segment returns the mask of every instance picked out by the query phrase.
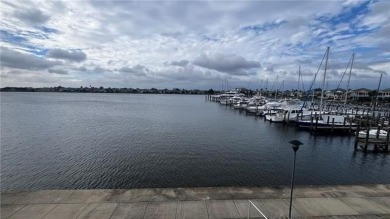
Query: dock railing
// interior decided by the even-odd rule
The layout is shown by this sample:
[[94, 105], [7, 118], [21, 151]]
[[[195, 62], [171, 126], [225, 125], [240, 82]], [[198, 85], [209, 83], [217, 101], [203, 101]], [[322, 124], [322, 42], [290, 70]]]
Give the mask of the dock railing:
[[250, 214], [251, 206], [252, 206], [266, 219], [268, 219], [256, 205], [250, 200], [247, 201], [249, 201], [248, 212], [248, 216], [247, 218], [249, 219], [250, 218]]

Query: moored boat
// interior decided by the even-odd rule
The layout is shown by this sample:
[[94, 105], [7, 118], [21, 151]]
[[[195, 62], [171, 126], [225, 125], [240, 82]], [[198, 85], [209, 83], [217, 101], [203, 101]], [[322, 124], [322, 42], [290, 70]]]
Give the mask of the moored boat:
[[[372, 129], [368, 131], [368, 138], [373, 139], [386, 139], [388, 134], [388, 132], [384, 130], [379, 130], [379, 134], [377, 129]], [[367, 136], [367, 130], [363, 130], [358, 132], [358, 137], [361, 138], [366, 138]]]

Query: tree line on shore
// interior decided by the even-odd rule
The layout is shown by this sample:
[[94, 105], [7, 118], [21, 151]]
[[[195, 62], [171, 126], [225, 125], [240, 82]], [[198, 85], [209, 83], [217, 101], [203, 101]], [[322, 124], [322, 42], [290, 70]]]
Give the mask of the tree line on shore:
[[164, 94], [207, 94], [214, 93], [213, 89], [208, 90], [190, 89], [182, 89], [176, 88], [170, 89], [164, 88], [166, 89], [149, 88], [151, 89], [131, 88], [116, 88], [106, 87], [108, 88], [100, 87], [92, 87], [94, 86], [86, 87], [81, 86], [77, 88], [57, 86], [55, 87], [44, 87], [40, 88], [26, 87], [8, 87], [0, 88], [0, 92], [64, 92], [87, 93], [129, 93]]
[[[209, 89], [204, 90], [196, 89], [182, 89], [176, 88], [170, 89], [164, 88], [166, 89], [149, 88], [151, 89], [139, 88], [124, 88], [98, 87], [88, 86], [75, 88], [69, 87], [56, 86], [54, 87], [43, 87], [39, 88], [27, 87], [8, 87], [0, 88], [0, 92], [63, 92], [86, 93], [123, 93], [146, 94], [192, 94], [207, 95], [220, 94], [226, 92], [224, 91]], [[256, 94], [260, 94], [264, 96], [273, 97], [284, 98], [294, 97], [303, 98], [314, 94], [314, 99], [318, 99], [321, 94], [321, 88], [314, 89], [314, 92], [310, 91], [293, 90], [277, 91], [266, 90], [262, 89], [258, 89], [254, 90], [245, 88], [239, 88], [235, 90], [244, 94], [249, 97]], [[367, 98], [360, 98], [358, 102], [370, 101], [378, 95], [377, 90], [369, 90]], [[339, 94], [339, 99], [344, 99], [344, 94], [345, 90], [342, 90], [342, 93]], [[385, 98], [380, 102], [390, 102], [389, 98]], [[326, 98], [327, 99], [334, 99], [332, 98]]]

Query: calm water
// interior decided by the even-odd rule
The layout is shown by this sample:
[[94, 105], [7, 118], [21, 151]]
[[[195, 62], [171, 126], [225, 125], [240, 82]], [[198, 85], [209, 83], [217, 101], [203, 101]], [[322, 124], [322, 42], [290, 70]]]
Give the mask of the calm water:
[[126, 188], [159, 187], [240, 186], [265, 186], [288, 185], [290, 181], [293, 152], [288, 142], [296, 138], [304, 143], [297, 155], [296, 184], [319, 184], [390, 183], [390, 155], [354, 152], [353, 147], [353, 137], [312, 136], [309, 133], [279, 124], [271, 124], [212, 102], [205, 102], [204, 96], [168, 95], [97, 94], [37, 93], [1, 93], [1, 189], [6, 190]]

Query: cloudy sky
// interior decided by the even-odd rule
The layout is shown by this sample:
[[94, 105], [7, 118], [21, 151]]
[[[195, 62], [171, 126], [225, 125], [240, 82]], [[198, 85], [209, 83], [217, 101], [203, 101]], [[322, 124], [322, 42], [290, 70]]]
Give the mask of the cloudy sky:
[[[340, 82], [351, 56], [355, 53], [350, 86], [354, 88], [365, 87], [373, 89], [378, 86], [380, 75], [384, 74], [381, 88], [390, 88], [390, 1], [358, 1], [354, 0], [340, 1], [218, 1], [104, 1], [100, 0], [80, 1], [52, 1], [2, 0], [1, 5], [1, 87], [10, 86], [46, 87], [59, 85], [69, 87], [89, 86], [154, 88], [220, 89], [226, 81], [230, 87], [236, 87], [294, 89], [298, 88], [298, 70], [300, 65], [305, 89], [311, 83], [328, 46], [330, 50], [326, 80], [326, 88], [346, 87], [348, 75]], [[315, 83], [316, 88], [321, 86], [324, 71], [321, 67]]]

